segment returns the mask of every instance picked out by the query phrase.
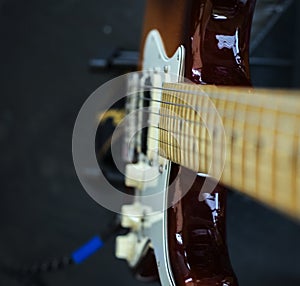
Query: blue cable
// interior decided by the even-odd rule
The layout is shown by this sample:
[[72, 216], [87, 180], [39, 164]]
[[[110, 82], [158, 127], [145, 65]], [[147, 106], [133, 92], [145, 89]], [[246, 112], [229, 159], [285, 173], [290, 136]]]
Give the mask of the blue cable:
[[[18, 266], [8, 265], [0, 261], [0, 271], [21, 281], [24, 279], [30, 281], [30, 279], [35, 279], [37, 274], [44, 272], [52, 272], [56, 271], [61, 270], [73, 264], [80, 264], [104, 246], [105, 242], [113, 235], [117, 234], [118, 231], [122, 229], [119, 221], [119, 217], [116, 218], [106, 230], [101, 233], [101, 236], [97, 235], [93, 237], [86, 243], [76, 250], [70, 255], [56, 258], [50, 260], [40, 261], [28, 266], [20, 267]], [[36, 283], [36, 281], [33, 282]]]
[[72, 258], [75, 263], [78, 264], [82, 263], [85, 260], [93, 254], [103, 247], [104, 243], [100, 237], [99, 236], [95, 236], [85, 244], [78, 249], [73, 252], [72, 254]]

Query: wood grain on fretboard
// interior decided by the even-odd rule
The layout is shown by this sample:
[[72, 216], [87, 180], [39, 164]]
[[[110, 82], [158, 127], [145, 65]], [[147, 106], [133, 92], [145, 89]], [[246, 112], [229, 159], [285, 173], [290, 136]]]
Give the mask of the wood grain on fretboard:
[[282, 90], [259, 90], [186, 84], [165, 84], [162, 99], [159, 125], [160, 135], [160, 151], [161, 155], [176, 163], [198, 172], [210, 174], [214, 177], [220, 177], [220, 182], [242, 192], [286, 213], [300, 219], [300, 141], [299, 137], [300, 115], [300, 93]]

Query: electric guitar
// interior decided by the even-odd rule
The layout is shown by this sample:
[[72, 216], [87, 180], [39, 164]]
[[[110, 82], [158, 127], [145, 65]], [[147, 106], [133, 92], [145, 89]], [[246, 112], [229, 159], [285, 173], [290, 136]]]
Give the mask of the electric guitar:
[[[145, 281], [159, 279], [162, 285], [216, 285], [229, 286], [238, 285], [237, 279], [231, 266], [225, 238], [226, 196], [226, 186], [244, 193], [296, 218], [300, 218], [300, 144], [299, 135], [300, 111], [299, 92], [280, 90], [252, 90], [248, 60], [250, 28], [256, 0], [202, 0], [198, 1], [168, 0], [148, 0], [142, 44], [143, 55], [140, 64], [143, 71], [129, 76], [125, 125], [126, 133], [125, 140], [126, 186], [135, 189], [135, 201], [122, 207], [122, 226], [131, 229], [128, 234], [118, 237], [116, 243], [116, 256], [127, 260], [138, 278]], [[183, 77], [190, 81], [184, 82]]]

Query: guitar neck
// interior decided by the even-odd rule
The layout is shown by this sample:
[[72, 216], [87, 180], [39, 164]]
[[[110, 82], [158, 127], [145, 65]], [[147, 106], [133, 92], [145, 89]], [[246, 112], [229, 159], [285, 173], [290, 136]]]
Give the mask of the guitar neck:
[[218, 87], [205, 85], [201, 86], [188, 84], [165, 84], [162, 99], [159, 125], [160, 135], [160, 154], [172, 161], [197, 172], [206, 173], [217, 179], [222, 183], [234, 189], [238, 190], [294, 217], [300, 218], [300, 142], [299, 138], [300, 108], [299, 93], [282, 90], [256, 90], [241, 88]]

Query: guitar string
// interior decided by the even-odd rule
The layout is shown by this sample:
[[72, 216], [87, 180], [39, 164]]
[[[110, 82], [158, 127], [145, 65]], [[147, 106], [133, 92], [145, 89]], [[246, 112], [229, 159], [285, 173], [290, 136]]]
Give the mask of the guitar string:
[[[196, 107], [196, 108], [189, 105], [185, 106], [185, 105], [178, 104], [170, 102], [165, 102], [157, 100], [150, 99], [148, 98], [144, 98], [144, 100], [154, 101], [165, 104], [175, 106], [181, 106], [185, 107], [189, 109], [197, 110], [198, 107]], [[284, 114], [284, 109], [282, 109], [280, 110], [281, 114], [278, 114], [278, 108], [274, 108], [272, 105], [272, 109], [270, 108], [269, 107], [269, 111], [274, 111], [276, 112], [276, 116], [283, 114]], [[150, 137], [151, 140], [159, 141], [161, 142], [159, 143], [171, 145], [167, 142], [163, 142], [162, 140], [155, 139], [157, 138]], [[264, 107], [264, 102], [260, 101], [259, 102], [258, 109], [260, 109]], [[242, 104], [252, 106], [257, 106], [247, 102], [243, 101]], [[234, 103], [234, 104], [238, 103], [242, 103], [235, 100], [228, 100], [228, 98], [225, 99], [228, 101], [230, 101]], [[162, 117], [166, 117], [168, 116], [160, 113], [158, 113], [156, 114]], [[290, 109], [288, 109], [290, 110], [285, 112], [289, 115], [292, 113]], [[177, 120], [181, 120], [182, 122], [182, 119], [180, 119], [176, 116], [172, 117], [176, 119]], [[235, 119], [237, 118], [236, 114], [235, 114], [232, 116], [234, 120]], [[191, 123], [198, 124], [196, 121], [193, 121], [189, 120]], [[247, 120], [246, 119], [246, 116], [243, 116], [243, 121]], [[299, 116], [299, 112], [297, 111], [296, 110], [296, 115]], [[155, 128], [159, 128], [159, 125], [158, 127], [154, 126], [151, 127]], [[272, 126], [268, 126], [265, 128], [269, 128]], [[181, 91], [181, 92], [188, 93], [185, 91]], [[256, 127], [260, 125], [255, 124]], [[255, 114], [255, 112], [251, 112], [253, 113], [254, 116]], [[227, 114], [228, 113], [225, 113], [225, 118]], [[203, 107], [202, 109], [199, 111], [203, 111]], [[209, 110], [207, 108], [207, 114]], [[180, 146], [177, 146], [177, 148], [180, 148]], [[249, 113], [250, 112], [247, 112], [247, 116]], [[278, 117], [275, 117], [275, 121], [276, 119]], [[176, 92], [180, 92], [180, 91], [176, 91]], [[226, 112], [226, 109], [222, 109], [225, 110]], [[287, 127], [285, 130], [288, 129]], [[235, 109], [234, 112], [236, 112]], [[227, 116], [228, 118], [230, 117], [228, 116]], [[274, 130], [276, 130], [275, 127]], [[165, 130], [165, 131], [169, 132], [166, 130]], [[202, 152], [198, 153], [201, 154], [201, 153]], [[219, 99], [221, 98], [216, 98]], [[174, 127], [174, 122], [173, 125]]]
[[[195, 140], [195, 142], [200, 143], [211, 144], [211, 146], [227, 146], [226, 141], [222, 140], [217, 140], [210, 138], [212, 137], [206, 138], [208, 137], [204, 138], [192, 135], [168, 130], [164, 129], [159, 126], [151, 125], [149, 127], [157, 129], [166, 132], [168, 137], [175, 135], [177, 135], [191, 138]], [[185, 152], [194, 152], [198, 149], [200, 149], [198, 145], [198, 148], [193, 148], [193, 150], [180, 146], [183, 145], [188, 145], [192, 144], [190, 142], [186, 144], [180, 144], [180, 138], [179, 140], [175, 139], [177, 138], [171, 137], [174, 138], [167, 141], [159, 138], [155, 138], [148, 136], [151, 140], [156, 140], [156, 141], [175, 148], [180, 148]], [[248, 142], [250, 141], [245, 140], [243, 141], [248, 143], [247, 144], [249, 146], [255, 147], [256, 150], [260, 150], [263, 149], [264, 145], [260, 143], [258, 145], [256, 140], [253, 140], [252, 144]], [[276, 155], [280, 156], [280, 154], [282, 155], [286, 155], [286, 156], [290, 153], [281, 151], [284, 149], [279, 149], [277, 150], [276, 151]], [[176, 142], [174, 145], [169, 141], [173, 141], [172, 140]], [[242, 144], [238, 147], [243, 148]], [[238, 140], [235, 136], [234, 140]], [[201, 155], [205, 155], [204, 152], [203, 154], [199, 154]], [[233, 139], [231, 136], [231, 142]], [[231, 143], [232, 146], [235, 143]], [[237, 146], [235, 144], [235, 149]], [[272, 151], [274, 148], [273, 146]]]
[[[160, 144], [166, 145], [178, 150], [178, 151], [175, 151], [176, 153], [175, 158], [176, 156], [182, 163], [181, 157], [181, 153], [184, 152], [191, 152], [195, 155], [196, 159], [197, 157], [200, 158], [198, 161], [199, 163], [201, 161], [201, 158], [205, 158], [205, 162], [204, 165], [207, 165], [207, 161], [213, 158], [216, 160], [224, 159], [224, 154], [221, 154], [221, 156], [215, 154], [217, 153], [211, 153], [214, 154], [210, 156], [205, 153], [195, 149], [196, 150], [192, 150], [189, 148], [182, 149], [181, 146], [174, 146], [165, 141], [149, 136], [150, 139], [159, 143]], [[162, 153], [159, 149], [158, 154], [167, 159], [172, 159], [167, 156], [163, 154], [165, 153], [164, 150], [165, 150], [162, 146], [161, 150], [163, 150]], [[231, 159], [226, 158], [227, 162], [233, 161]], [[170, 157], [174, 157], [170, 154], [169, 153]], [[173, 154], [175, 152], [173, 151], [172, 151]], [[180, 154], [179, 156], [177, 155]]]
[[[173, 150], [167, 153], [165, 147], [160, 147], [158, 154], [163, 157], [174, 162], [174, 161], [178, 163], [183, 164], [187, 167], [192, 168], [196, 166], [197, 170], [194, 171], [206, 172], [204, 166], [206, 166], [212, 162], [224, 162], [224, 167], [234, 164], [235, 168], [241, 167], [244, 171], [244, 164], [243, 160], [239, 160], [235, 158], [232, 154], [228, 157], [225, 152], [219, 153], [213, 152], [213, 148], [210, 156], [206, 152], [202, 152], [198, 150], [192, 150], [189, 148], [185, 148], [183, 149], [178, 146], [174, 146], [169, 144], [169, 143], [162, 140], [150, 137], [150, 139], [159, 143], [160, 144], [170, 146], [178, 151]], [[273, 175], [277, 174], [281, 176], [286, 171], [279, 170], [271, 165]], [[185, 155], [181, 153], [184, 152], [193, 153], [194, 157], [191, 162], [191, 159], [182, 159]], [[247, 169], [256, 168], [254, 163], [254, 165], [248, 165]], [[298, 169], [297, 167], [293, 169], [296, 174]], [[263, 166], [269, 165], [268, 163], [264, 163]], [[279, 157], [279, 153], [277, 153], [276, 156]], [[198, 168], [201, 167], [201, 169]]]
[[[239, 116], [244, 119], [242, 120], [241, 119], [239, 124], [245, 124], [245, 129], [254, 128], [259, 128], [267, 130], [269, 132], [271, 131], [276, 133], [280, 133], [284, 134], [282, 135], [299, 137], [300, 135], [300, 129], [296, 129], [299, 131], [297, 132], [291, 128], [285, 128], [287, 127], [282, 125], [278, 126], [278, 125], [274, 126], [270, 124], [265, 124], [264, 120], [258, 124], [250, 120], [249, 117], [253, 118], [257, 113], [249, 115], [249, 112], [248, 115], [247, 120], [245, 120], [245, 117]], [[141, 109], [142, 112], [147, 113], [150, 115], [156, 115], [163, 118], [168, 118], [172, 120], [169, 123], [173, 120], [181, 122], [180, 124], [184, 123], [185, 124], [189, 124], [197, 125], [201, 128], [202, 127], [207, 128], [207, 124], [204, 123], [200, 121], [201, 122], [182, 118], [180, 115], [176, 116], [175, 115], [171, 115], [159, 112], [152, 111], [148, 109], [149, 110], [145, 110]], [[236, 113], [231, 116], [225, 115], [227, 114], [223, 114], [219, 117], [226, 119], [230, 119], [237, 122]], [[214, 132], [217, 132], [218, 127], [214, 126], [213, 129]], [[175, 113], [174, 111], [170, 111], [170, 113]], [[198, 115], [199, 116], [201, 121], [202, 116]], [[292, 117], [292, 120], [297, 118]], [[224, 110], [226, 113], [226, 109], [221, 109]], [[276, 121], [278, 120], [274, 120], [274, 122]], [[139, 110], [136, 111], [139, 112]], [[224, 126], [224, 124], [221, 125]]]
[[[202, 141], [200, 142], [208, 143], [209, 141], [208, 139], [204, 139], [204, 138], [197, 137], [194, 135], [189, 134], [181, 132], [171, 131], [161, 127], [162, 126], [156, 125], [152, 125], [148, 126], [148, 127], [157, 129], [161, 131], [167, 132], [168, 133], [172, 133], [172, 135], [180, 135], [178, 136], [193, 138], [193, 139], [198, 138], [198, 139]], [[177, 139], [176, 141], [178, 141]]]
[[148, 138], [157, 142], [161, 144], [166, 145], [175, 149], [179, 149], [182, 153], [182, 151], [185, 152], [192, 152], [196, 154], [194, 155], [198, 155], [207, 156], [203, 153], [200, 152], [202, 151], [198, 151], [195, 149], [196, 150], [192, 150], [188, 148], [181, 148], [180, 144], [173, 145], [171, 144], [167, 141], [166, 141], [149, 136]]
[[[234, 165], [234, 170], [242, 170], [243, 174], [252, 173], [251, 169], [252, 170], [257, 168], [256, 164], [247, 165], [245, 168], [245, 162], [242, 160], [237, 160], [233, 155], [224, 157], [224, 153], [217, 155], [214, 152], [212, 156], [207, 155], [207, 153], [197, 152], [193, 151], [195, 157], [202, 158], [198, 160], [198, 163], [195, 159], [182, 160], [182, 154], [181, 150], [174, 152], [174, 151], [167, 156], [164, 154], [164, 150], [162, 147], [162, 152], [157, 153], [167, 159], [180, 164], [188, 168], [192, 168], [196, 172], [200, 172], [210, 174], [214, 177], [214, 167], [218, 170], [218, 166], [222, 166], [219, 164], [215, 166], [216, 162], [220, 162], [220, 159], [225, 159], [221, 174], [220, 181], [224, 183], [224, 179], [223, 175], [225, 171], [227, 175], [224, 177], [232, 181], [232, 174], [238, 174], [238, 172], [234, 172], [231, 166]], [[251, 187], [247, 190], [245, 186], [249, 186], [253, 185], [253, 181], [258, 182], [255, 183], [255, 192], [257, 197], [261, 193], [264, 188], [264, 181], [260, 180], [258, 175], [254, 173], [254, 174], [251, 178], [247, 177], [246, 181], [242, 182], [244, 192], [248, 194], [252, 194]], [[272, 172], [269, 173], [272, 178], [279, 176], [287, 182], [287, 180], [291, 184], [296, 184], [297, 176], [289, 176], [290, 171], [286, 170], [279, 170], [272, 165]], [[150, 137], [150, 139], [162, 144], [169, 144], [155, 138]], [[294, 206], [291, 208], [294, 210], [298, 209], [297, 205], [295, 206], [292, 202], [284, 205]], [[279, 191], [283, 190], [279, 187], [275, 186], [273, 192], [277, 193]], [[294, 173], [297, 173], [298, 167], [294, 169]], [[257, 167], [263, 170], [263, 169], [261, 165]], [[274, 197], [273, 193], [267, 195]], [[262, 165], [266, 166], [267, 162]], [[280, 205], [281, 209], [284, 206]], [[187, 150], [190, 152], [192, 150]], [[174, 157], [174, 153], [176, 154]]]
[[[252, 137], [247, 134], [247, 132], [243, 132], [242, 136], [239, 136], [235, 133], [229, 135], [231, 139], [231, 145], [234, 146], [233, 139], [236, 141], [240, 138], [243, 138], [243, 143], [239, 147], [243, 149], [245, 145], [254, 147], [257, 150], [261, 150], [265, 146], [265, 142], [261, 140], [261, 136], [256, 135], [261, 132], [259, 132], [254, 136]], [[170, 131], [164, 129], [164, 132], [168, 132], [167, 136], [170, 137], [170, 132], [171, 132], [171, 136], [177, 135], [181, 136], [181, 138], [185, 137], [189, 137], [195, 140], [198, 144], [205, 143], [210, 143], [214, 145], [219, 144], [224, 144], [224, 142], [217, 142], [216, 140], [212, 141], [211, 137], [204, 139], [200, 137], [203, 132], [199, 132], [199, 136], [195, 136], [181, 132]], [[282, 155], [286, 156], [292, 152], [294, 155], [298, 156], [299, 152], [297, 148], [296, 150], [289, 148], [288, 150], [280, 148], [275, 149], [274, 144], [271, 149], [269, 148], [264, 148], [267, 152], [271, 150], [275, 150], [278, 156]], [[172, 139], [171, 138], [168, 142], [160, 140], [160, 142], [172, 147], [177, 148], [181, 148], [182, 151], [187, 152], [191, 152], [191, 151], [195, 152], [195, 150], [188, 149], [185, 147], [179, 146], [177, 147], [178, 143], [175, 145], [171, 143]], [[288, 134], [295, 137], [291, 140], [300, 140], [293, 134]], [[153, 125], [148, 127], [158, 128], [163, 129], [159, 126], [155, 126]], [[159, 112], [154, 114], [159, 115]], [[179, 119], [176, 116], [175, 119]], [[283, 149], [286, 152], [282, 152]], [[188, 145], [192, 143], [188, 143]], [[237, 147], [235, 144], [235, 148]], [[174, 129], [174, 122], [173, 127]], [[151, 139], [155, 140], [154, 138]], [[206, 154], [199, 154], [202, 155]], [[216, 133], [216, 128], [215, 131]]]
[[[200, 148], [194, 148], [192, 150], [189, 148], [184, 147], [183, 149], [181, 145], [178, 141], [180, 140], [173, 139], [176, 143], [174, 145], [171, 143], [169, 143], [173, 140], [171, 139], [167, 141], [149, 136], [147, 137], [150, 138], [150, 139], [160, 143], [176, 149], [180, 149], [180, 151], [187, 152], [193, 152], [195, 155], [195, 153], [199, 155], [206, 156], [205, 154], [198, 151]], [[151, 125], [150, 127], [167, 132], [168, 133], [167, 136], [169, 137], [175, 134], [179, 135], [183, 135], [181, 133], [171, 132], [173, 131], [168, 131], [165, 129], [161, 128], [158, 126]], [[198, 143], [210, 143], [211, 141], [207, 138], [202, 138], [198, 137], [197, 139]], [[184, 135], [186, 136], [193, 137], [190, 135]], [[214, 143], [216, 142], [215, 140]], [[182, 144], [185, 145], [187, 144]], [[193, 146], [194, 147], [194, 143]]]
[[[167, 94], [175, 97], [176, 95], [171, 92], [176, 93], [186, 95], [186, 94], [200, 96], [204, 96], [209, 99], [212, 98], [218, 100], [225, 100], [229, 102], [242, 104], [243, 105], [247, 105], [253, 107], [269, 109], [267, 110], [272, 111], [278, 112], [278, 107], [274, 109], [274, 100], [271, 104], [269, 102], [275, 98], [280, 102], [277, 103], [283, 103], [279, 101], [284, 101], [285, 104], [290, 106], [280, 106], [280, 111], [284, 113], [290, 114], [292, 113], [299, 116], [299, 106], [295, 106], [295, 105], [286, 100], [286, 96], [279, 97], [279, 93], [272, 98], [266, 98], [270, 96], [263, 93], [262, 90], [261, 94], [255, 93], [251, 94], [244, 92], [247, 97], [247, 99], [243, 96], [235, 94], [229, 92], [223, 92], [223, 97], [213, 94], [218, 92], [212, 91], [208, 96], [208, 92], [201, 90], [197, 91], [193, 91], [181, 89], [175, 89], [162, 87], [158, 87], [146, 85], [140, 87], [151, 91], [152, 89], [157, 90], [164, 92], [170, 92]], [[271, 105], [267, 106], [263, 106], [262, 103], [263, 99], [269, 101], [263, 102], [266, 104], [269, 103]], [[261, 97], [256, 102], [252, 99], [257, 96]], [[179, 105], [179, 106], [192, 108], [188, 105]], [[290, 95], [297, 99], [296, 96], [300, 95], [295, 93], [295, 95]], [[151, 101], [155, 101], [157, 100], [147, 98]], [[170, 102], [166, 102], [164, 103], [175, 104]], [[233, 99], [229, 98], [233, 96]], [[281, 109], [283, 108], [289, 108], [287, 109]], [[292, 107], [295, 110], [291, 110]], [[284, 90], [281, 92], [285, 92]]]
[[[153, 101], [159, 102], [170, 106], [182, 106], [182, 105], [170, 102], [166, 102], [155, 100], [150, 100], [150, 102]], [[237, 119], [237, 118], [236, 114], [231, 115], [230, 112], [226, 111], [226, 109], [222, 109], [225, 111], [224, 114], [226, 118], [229, 118], [228, 114], [228, 112], [232, 119]], [[205, 156], [205, 160], [207, 160], [207, 152], [205, 155], [200, 149], [196, 151], [194, 150], [193, 149], [193, 154], [198, 154], [202, 156]], [[276, 120], [277, 121], [278, 116], [281, 116], [283, 112], [283, 109], [280, 110], [281, 114], [278, 114], [278, 108], [274, 109], [274, 108], [271, 110], [276, 112], [275, 118], [274, 116], [274, 121]], [[171, 146], [168, 142], [164, 142], [164, 140], [159, 140], [155, 138], [151, 137], [150, 140], [153, 140], [161, 143], [167, 145]], [[170, 119], [170, 115], [169, 115], [158, 113], [155, 114], [162, 117], [164, 116], [165, 117], [169, 116]], [[243, 119], [243, 124], [248, 123], [249, 119], [246, 123], [246, 114], [242, 117]], [[243, 166], [243, 162], [238, 160], [235, 164], [236, 166], [237, 162], [239, 166]], [[185, 106], [183, 104], [183, 106], [188, 108], [189, 109], [193, 109], [195, 112], [195, 108], [189, 105]], [[180, 157], [177, 157], [181, 161], [181, 156], [182, 152], [177, 152], [177, 156], [179, 155]], [[177, 120], [183, 121], [182, 120], [182, 119], [177, 116], [172, 116]], [[258, 106], [260, 110], [264, 106], [261, 102]], [[199, 123], [195, 121], [189, 120], [189, 122], [196, 124], [200, 124]], [[233, 160], [232, 156], [229, 157], [231, 158], [227, 158], [227, 163], [229, 160], [229, 162]], [[242, 102], [246, 105], [252, 105], [248, 103], [250, 102]], [[185, 148], [190, 154], [191, 150], [192, 149]], [[290, 116], [291, 113], [290, 110], [286, 114]], [[238, 102], [233, 100], [231, 102], [235, 103], [236, 104]], [[247, 114], [250, 117], [248, 109], [247, 111], [246, 110]], [[180, 149], [181, 151], [180, 146], [176, 146], [177, 149]], [[254, 124], [254, 126], [258, 127], [259, 125], [258, 124]], [[252, 116], [256, 114], [255, 112], [252, 112]], [[264, 128], [269, 128], [273, 126], [267, 126]], [[299, 112], [296, 112], [296, 115], [299, 116]], [[242, 134], [245, 134], [244, 129], [245, 131], [245, 126]], [[203, 112], [204, 108], [202, 107], [201, 111]], [[154, 128], [158, 128], [159, 130], [159, 127], [153, 126]], [[186, 136], [186, 134], [182, 133], [180, 134]], [[206, 107], [207, 113], [209, 111]], [[205, 162], [204, 165], [201, 166], [203, 166], [207, 165]], [[237, 110], [233, 110], [234, 113]], [[272, 129], [276, 130], [276, 127]], [[292, 132], [292, 136], [294, 133], [296, 132]], [[170, 156], [172, 156], [172, 153], [170, 153]], [[214, 154], [214, 155], [216, 159], [216, 154]], [[289, 128], [286, 128], [285, 131]], [[174, 112], [173, 110], [170, 112]], [[173, 122], [173, 126], [174, 128], [174, 124]], [[278, 152], [276, 152], [277, 154], [278, 156]], [[204, 126], [203, 124], [200, 125]], [[272, 174], [274, 175], [273, 171]], [[262, 128], [262, 126], [259, 127]], [[145, 99], [148, 100], [150, 99]], [[231, 150], [232, 152], [232, 147]]]
[[[195, 113], [196, 110], [203, 112], [206, 111], [205, 115], [206, 114], [213, 109], [218, 111], [222, 110], [224, 111], [223, 118], [228, 119], [236, 120], [237, 118], [236, 110], [232, 110], [234, 114], [227, 109], [213, 108], [206, 108], [200, 107], [200, 108], [185, 104], [175, 103], [167, 101], [150, 99], [143, 96], [138, 96], [139, 98], [145, 100], [152, 102], [156, 102], [164, 104], [171, 106], [184, 107], [188, 109], [192, 109]], [[280, 131], [285, 134], [290, 136], [299, 137], [299, 134], [295, 132], [286, 132], [291, 129], [283, 127], [279, 129], [277, 125], [275, 128], [271, 125], [259, 124], [255, 123], [252, 127], [259, 128], [263, 128], [277, 132], [281, 129]], [[189, 120], [180, 118], [179, 116], [173, 116], [168, 114], [164, 114], [151, 111], [145, 111], [151, 114], [157, 115], [164, 118], [170, 118], [179, 121], [181, 125], [183, 120], [186, 123], [190, 123], [199, 125], [206, 128], [206, 125], [201, 122], [197, 121]], [[253, 117], [258, 114], [254, 112], [250, 112], [245, 110], [246, 114], [242, 116], [244, 125], [243, 134], [244, 140], [246, 140], [244, 130], [252, 125], [249, 124], [249, 116]], [[190, 93], [190, 92], [161, 88], [153, 88], [156, 89], [171, 91], [176, 92]], [[176, 133], [173, 131], [172, 133], [177, 135], [184, 136], [195, 137], [188, 134], [180, 133]], [[277, 121], [276, 116], [283, 114], [278, 114], [278, 113], [278, 108], [271, 110], [277, 113], [273, 115], [275, 116], [274, 121]], [[251, 103], [243, 101], [243, 104], [251, 105]], [[262, 108], [262, 104], [256, 105], [256, 107]], [[193, 94], [199, 95], [199, 93], [191, 92]], [[174, 128], [174, 120], [173, 122], [169, 122], [169, 124], [173, 124]], [[214, 127], [214, 132], [217, 132], [216, 127]], [[260, 146], [260, 144], [254, 144], [254, 146]], [[170, 96], [175, 97], [177, 96], [172, 94]], [[237, 103], [237, 101], [235, 100], [231, 102]], [[289, 113], [286, 115], [291, 116], [291, 114]], [[198, 140], [202, 140], [198, 136]], [[184, 98], [180, 100], [185, 101]], [[235, 137], [238, 134], [234, 134]], [[279, 111], [282, 113], [282, 110]], [[168, 132], [167, 130], [164, 131]], [[247, 106], [244, 107], [247, 108]], [[298, 116], [300, 115], [296, 114]], [[168, 125], [168, 123], [165, 124]], [[168, 143], [164, 142], [166, 144]]]
[[[169, 143], [162, 140], [159, 140], [155, 138], [151, 137], [149, 138], [152, 140], [154, 140], [163, 144], [171, 146]], [[199, 150], [200, 152], [193, 150], [194, 155], [195, 153], [200, 155], [204, 155], [204, 156], [206, 155]], [[175, 103], [167, 102], [165, 102], [165, 104], [172, 105], [176, 105]], [[194, 109], [194, 110], [196, 109], [188, 105], [187, 107], [190, 109]], [[156, 113], [157, 115], [162, 116], [164, 115], [160, 113]], [[176, 117], [175, 115], [175, 119], [178, 120], [183, 120]], [[243, 163], [238, 161], [239, 165], [243, 165]], [[195, 121], [190, 121], [190, 122], [194, 123], [198, 123]], [[186, 148], [185, 149], [190, 152], [191, 152], [191, 150]], [[151, 127], [155, 128], [159, 128], [159, 125], [158, 127], [154, 126]], [[262, 108], [262, 105], [259, 105], [259, 108]], [[180, 148], [180, 146], [176, 146], [176, 148]], [[276, 112], [278, 112], [278, 109], [275, 109]], [[180, 153], [176, 153], [180, 155], [182, 154]], [[184, 135], [183, 133], [180, 135]], [[232, 159], [231, 157], [228, 159]], [[163, 101], [160, 102], [163, 103]], [[295, 114], [298, 115], [298, 114], [299, 113]], [[167, 115], [164, 116], [167, 117]], [[236, 118], [236, 116], [233, 117]], [[169, 132], [166, 130], [165, 130], [165, 131]], [[159, 102], [161, 101], [156, 101]], [[245, 119], [244, 116], [243, 118]], [[290, 114], [289, 112], [288, 114]], [[203, 111], [203, 108], [202, 109]], [[174, 127], [174, 124], [173, 125]], [[203, 127], [203, 124], [202, 125]], [[269, 129], [269, 126], [268, 127]]]
[[[160, 147], [160, 149], [158, 152], [159, 155], [167, 159], [184, 165], [189, 168], [193, 168], [196, 166], [197, 170], [194, 169], [194, 171], [207, 172], [205, 169], [213, 162], [219, 162], [224, 163], [223, 167], [232, 165], [233, 163], [235, 168], [239, 168], [241, 167], [244, 171], [244, 164], [243, 160], [238, 160], [233, 156], [227, 156], [224, 152], [218, 153], [213, 152], [213, 148], [210, 156], [207, 153], [187, 148], [183, 150], [178, 146], [172, 146], [167, 142], [151, 137], [149, 138], [155, 141], [159, 143], [159, 144], [171, 146], [173, 148], [178, 150], [176, 151], [172, 150], [171, 152], [166, 152], [166, 149], [164, 147]], [[191, 159], [181, 159], [185, 157], [181, 152], [186, 152], [193, 153], [194, 157], [191, 162]], [[280, 174], [281, 177], [283, 173], [286, 173], [282, 170], [278, 170], [277, 168], [271, 167], [273, 175]], [[254, 165], [248, 165], [247, 169], [256, 168], [254, 163]], [[295, 171], [297, 170], [300, 168], [296, 168]], [[264, 166], [267, 164], [269, 163], [265, 163]]]
[[[150, 102], [153, 101], [171, 106], [183, 107], [191, 110], [195, 112], [200, 112], [200, 111], [205, 114], [209, 114], [209, 111], [216, 111], [220, 114], [221, 111], [223, 113], [219, 116], [224, 119], [230, 119], [234, 121], [238, 121], [240, 119], [241, 122], [245, 121], [245, 116], [233, 109], [232, 110], [221, 108], [202, 108], [201, 110], [197, 111], [194, 107], [190, 105], [180, 104], [170, 102], [154, 100], [150, 100]], [[257, 117], [256, 117], [259, 112], [251, 111], [247, 110], [247, 105], [244, 105], [246, 116], [247, 114], [247, 121], [246, 125], [250, 127], [252, 126], [248, 123], [253, 123], [252, 127], [266, 128], [267, 129], [273, 131], [286, 133], [289, 129], [282, 125], [278, 126], [274, 126], [264, 121], [257, 122]], [[200, 122], [181, 118], [178, 119], [179, 115], [178, 116], [174, 116], [166, 114], [160, 113], [159, 115], [163, 117], [167, 117], [172, 118], [179, 120], [183, 119], [186, 122], [194, 124], [199, 125]], [[300, 114], [297, 114], [296, 119], [294, 114], [286, 114], [289, 118], [300, 120]], [[277, 109], [276, 112], [272, 110], [274, 112], [273, 117], [280, 116], [284, 116], [281, 111]], [[197, 117], [202, 117], [199, 113]], [[141, 99], [146, 99], [148, 98], [141, 97]], [[170, 112], [176, 113], [177, 112], [171, 111]], [[164, 108], [163, 104], [161, 108]], [[295, 134], [292, 131], [291, 134]], [[168, 109], [165, 110], [170, 111]]]
[[[258, 135], [252, 136], [246, 133], [248, 132], [243, 132], [243, 134], [239, 136], [236, 132], [233, 133], [229, 135], [231, 141], [233, 140], [237, 141], [239, 138], [243, 138], [243, 142], [246, 142], [247, 146], [254, 146], [255, 150], [260, 150], [265, 146], [264, 143]], [[197, 142], [201, 143], [222, 144], [224, 145], [224, 142], [220, 142], [215, 140], [216, 139], [209, 138], [205, 138], [205, 139], [198, 136], [193, 135], [182, 132], [178, 132], [165, 129], [164, 130], [161, 126], [157, 126], [151, 125], [147, 127], [151, 127], [156, 128], [163, 130], [163, 131], [168, 133], [172, 133], [172, 135], [177, 135], [183, 137], [188, 137], [193, 139]], [[282, 152], [282, 148], [276, 150], [276, 152], [279, 156], [279, 154], [285, 155], [291, 152], [293, 152], [293, 154], [299, 154], [298, 150], [293, 150], [289, 152]], [[291, 133], [289, 134], [285, 134], [287, 135], [294, 138], [291, 140], [298, 140], [299, 142], [299, 136], [300, 135]], [[176, 147], [175, 146], [165, 141], [160, 141], [162, 142], [170, 146]], [[193, 150], [188, 150], [184, 149], [183, 151], [191, 151]], [[178, 118], [174, 117], [172, 117], [172, 118], [180, 120]], [[217, 131], [215, 127], [213, 133]], [[159, 113], [155, 113], [153, 114], [159, 115]], [[202, 124], [202, 128], [206, 126]], [[148, 111], [147, 112], [151, 114], [151, 113], [152, 112]], [[232, 146], [235, 143], [231, 143]], [[219, 137], [215, 135], [214, 137]], [[275, 150], [274, 145], [273, 148]], [[226, 132], [225, 135], [226, 137]], [[166, 135], [169, 136], [171, 135]], [[172, 140], [171, 138], [170, 141]], [[248, 142], [253, 142], [251, 143]], [[241, 143], [244, 144], [246, 143]]]
[[[240, 116], [245, 121], [245, 117], [237, 112], [236, 110], [231, 110], [213, 107], [214, 108], [206, 108], [200, 107], [200, 110], [198, 107], [194, 107], [190, 105], [186, 104], [175, 103], [166, 101], [150, 99], [142, 96], [143, 97], [139, 96], [140, 99], [151, 102], [155, 102], [165, 104], [171, 106], [183, 107], [188, 109], [192, 109], [195, 112], [202, 112], [206, 114], [210, 111], [219, 111], [219, 112], [223, 111], [222, 118], [227, 119], [238, 120]], [[256, 116], [258, 112], [251, 111], [247, 110], [246, 112], [247, 118], [247, 124], [246, 122], [247, 127], [250, 125], [249, 122], [255, 123], [253, 127], [266, 128], [269, 130], [277, 132], [281, 132], [289, 134], [285, 131], [289, 130], [284, 126], [273, 126], [269, 124], [267, 126], [264, 121], [258, 123], [252, 121], [256, 121]], [[274, 116], [288, 116], [290, 117], [296, 114], [287, 113], [285, 115], [283, 111], [276, 108], [277, 109], [267, 110], [274, 112]], [[243, 102], [245, 109], [251, 104], [248, 102]], [[198, 122], [189, 120], [186, 121], [194, 124], [199, 124]], [[255, 106], [259, 109], [263, 108], [262, 104]], [[164, 116], [166, 117], [169, 115], [160, 114], [160, 116]], [[297, 117], [300, 117], [299, 113], [296, 113]], [[176, 97], [174, 94], [170, 96]], [[236, 101], [232, 101], [233, 103], [237, 103]], [[292, 135], [296, 132], [291, 132]], [[180, 100], [185, 101], [184, 98]], [[233, 111], [233, 113], [229, 111]], [[175, 117], [174, 115], [174, 119], [176, 119]], [[224, 99], [219, 99], [222, 100]]]

